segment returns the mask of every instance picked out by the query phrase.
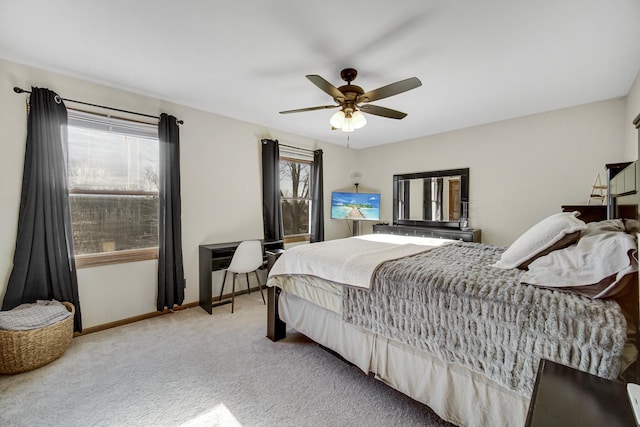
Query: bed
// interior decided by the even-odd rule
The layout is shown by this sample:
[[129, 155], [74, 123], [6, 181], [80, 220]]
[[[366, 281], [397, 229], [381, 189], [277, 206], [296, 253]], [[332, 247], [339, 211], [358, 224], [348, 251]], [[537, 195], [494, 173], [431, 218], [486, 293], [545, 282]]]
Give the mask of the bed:
[[577, 218], [577, 212], [556, 213], [534, 225], [507, 249], [485, 244], [421, 238], [400, 241], [400, 236], [368, 235], [295, 247], [281, 255], [269, 273], [269, 337], [281, 340], [288, 325], [396, 389], [432, 408], [442, 418], [457, 425], [479, 426], [524, 425], [538, 365], [542, 357], [606, 378], [617, 378], [635, 358], [638, 290], [635, 230], [629, 221], [610, 220], [587, 224]]

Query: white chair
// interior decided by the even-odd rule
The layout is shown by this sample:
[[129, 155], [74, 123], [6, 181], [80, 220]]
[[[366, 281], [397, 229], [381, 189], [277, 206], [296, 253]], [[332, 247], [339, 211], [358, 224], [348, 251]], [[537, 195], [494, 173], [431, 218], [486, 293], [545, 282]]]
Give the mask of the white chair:
[[266, 303], [262, 289], [262, 285], [258, 276], [257, 271], [263, 264], [263, 256], [262, 245], [260, 241], [255, 240], [251, 241], [242, 241], [235, 251], [229, 266], [225, 271], [219, 299], [221, 301], [227, 275], [227, 271], [233, 273], [233, 278], [232, 297], [231, 301], [232, 305], [231, 311], [233, 314], [234, 308], [235, 290], [236, 274], [245, 274], [247, 281], [247, 287], [250, 295], [249, 274], [252, 271], [256, 276], [263, 301], [266, 305]]

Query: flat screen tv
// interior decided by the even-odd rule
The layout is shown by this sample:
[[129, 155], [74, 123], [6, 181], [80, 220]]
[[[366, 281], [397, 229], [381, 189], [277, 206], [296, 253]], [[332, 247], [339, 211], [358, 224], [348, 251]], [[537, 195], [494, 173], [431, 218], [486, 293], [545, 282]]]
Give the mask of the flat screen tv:
[[331, 205], [331, 219], [337, 219], [360, 220], [371, 220], [380, 221], [380, 193], [363, 193], [341, 192], [332, 192]]

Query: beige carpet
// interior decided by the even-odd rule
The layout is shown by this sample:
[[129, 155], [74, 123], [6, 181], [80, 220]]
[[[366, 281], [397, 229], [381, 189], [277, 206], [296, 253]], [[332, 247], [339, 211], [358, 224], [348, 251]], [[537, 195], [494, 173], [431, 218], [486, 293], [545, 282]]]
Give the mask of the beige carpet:
[[447, 426], [429, 408], [412, 400], [333, 356], [297, 332], [290, 330], [287, 340], [274, 343], [266, 338], [266, 308], [256, 292], [236, 298], [235, 314], [231, 314], [229, 305], [214, 308], [212, 317], [199, 307], [76, 338], [62, 358], [36, 370], [12, 376], [0, 376], [0, 425], [5, 426], [412, 426]]

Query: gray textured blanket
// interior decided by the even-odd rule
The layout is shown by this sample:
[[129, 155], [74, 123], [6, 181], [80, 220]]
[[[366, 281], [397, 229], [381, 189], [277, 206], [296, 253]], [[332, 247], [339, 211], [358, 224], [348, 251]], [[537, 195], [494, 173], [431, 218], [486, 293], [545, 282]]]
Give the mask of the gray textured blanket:
[[345, 321], [362, 327], [375, 333], [427, 351], [446, 361], [470, 368], [525, 396], [531, 395], [540, 358], [550, 359], [607, 378], [615, 378], [619, 373], [622, 353], [626, 339], [626, 322], [618, 304], [610, 301], [592, 300], [576, 295], [518, 283], [523, 271], [498, 269], [490, 266], [499, 259], [503, 249], [491, 245], [458, 243], [441, 247], [424, 253], [387, 262], [380, 266], [370, 290], [345, 288], [343, 299], [343, 316]]

